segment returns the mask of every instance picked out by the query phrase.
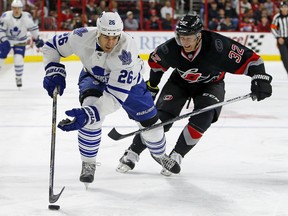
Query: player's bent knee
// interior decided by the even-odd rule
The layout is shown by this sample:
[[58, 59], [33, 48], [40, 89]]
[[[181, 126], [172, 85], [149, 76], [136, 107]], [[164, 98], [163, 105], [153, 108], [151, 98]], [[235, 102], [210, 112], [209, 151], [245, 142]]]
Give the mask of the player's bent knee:
[[189, 118], [189, 122], [188, 124], [195, 128], [203, 133], [204, 132], [209, 128], [214, 121], [215, 115], [215, 110], [211, 110], [194, 116], [192, 116]]
[[15, 66], [23, 66], [24, 64], [24, 59], [23, 55], [17, 54], [15, 54], [14, 57], [14, 62]]
[[139, 122], [141, 125], [141, 126], [145, 128], [145, 127], [149, 127], [156, 123], [157, 122], [159, 118], [158, 114], [153, 117], [147, 120]]
[[[153, 142], [159, 142], [161, 140], [162, 142], [164, 135], [164, 131], [163, 127], [157, 127], [155, 128], [141, 133], [142, 138], [146, 141]], [[154, 123], [158, 124], [156, 123], [161, 123], [161, 121], [159, 120]]]
[[[157, 112], [159, 113], [159, 117], [162, 122], [165, 122], [172, 119], [176, 117], [177, 116], [175, 116], [170, 113], [160, 110]], [[164, 130], [165, 132], [169, 131], [173, 124], [173, 123], [165, 125], [164, 126]]]

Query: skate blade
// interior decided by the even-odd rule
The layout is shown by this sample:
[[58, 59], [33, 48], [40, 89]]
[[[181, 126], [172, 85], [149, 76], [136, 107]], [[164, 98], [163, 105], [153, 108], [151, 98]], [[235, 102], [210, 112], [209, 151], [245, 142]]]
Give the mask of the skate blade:
[[120, 163], [116, 169], [117, 172], [121, 173], [125, 173], [129, 171], [130, 170], [132, 169], [128, 166], [124, 164]]
[[88, 190], [90, 183], [84, 183], [86, 191], [87, 190]]
[[172, 172], [171, 172], [166, 169], [162, 169], [160, 173], [161, 173], [161, 175], [167, 176], [171, 176], [172, 174]]

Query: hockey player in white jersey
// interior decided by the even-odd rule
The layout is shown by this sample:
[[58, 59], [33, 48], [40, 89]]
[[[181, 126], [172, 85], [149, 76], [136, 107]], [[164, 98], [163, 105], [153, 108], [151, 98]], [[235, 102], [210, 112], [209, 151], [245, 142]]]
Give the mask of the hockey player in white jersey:
[[[105, 116], [115, 111], [122, 106], [127, 113], [129, 117], [137, 122], [140, 128], [148, 127], [159, 122], [158, 115], [150, 92], [146, 90], [146, 85], [142, 77], [143, 69], [143, 62], [138, 55], [137, 45], [132, 37], [123, 31], [123, 23], [118, 13], [114, 12], [103, 12], [99, 17], [97, 21], [97, 27], [79, 28], [70, 33], [65, 33], [55, 36], [47, 41], [43, 48], [44, 60], [46, 75], [42, 84], [52, 98], [55, 87], [61, 96], [66, 86], [65, 78], [66, 74], [65, 66], [60, 63], [60, 57], [66, 57], [72, 54], [79, 56], [83, 66], [78, 83], [80, 96], [79, 97], [81, 108], [76, 108], [66, 111], [67, 115], [73, 118], [73, 120], [67, 119], [61, 121], [57, 126], [64, 131], [69, 131], [78, 130], [78, 139], [79, 149], [82, 161], [82, 170], [80, 176], [80, 181], [86, 184], [93, 182], [96, 165], [96, 158], [101, 141], [101, 127], [104, 120]], [[169, 158], [165, 153], [166, 142], [163, 129], [164, 128], [160, 127], [140, 134], [144, 142], [147, 146], [152, 156], [161, 161], [162, 166], [174, 173], [180, 173], [180, 167], [177, 162]]]
[[43, 46], [44, 44], [43, 40], [39, 38], [39, 29], [37, 25], [33, 21], [31, 14], [22, 10], [23, 4], [21, 0], [13, 0], [11, 6], [12, 10], [3, 13], [0, 19], [0, 70], [7, 56], [11, 49], [13, 49], [14, 55], [14, 64], [16, 79], [16, 83], [17, 87], [22, 87], [22, 78], [24, 67], [24, 59], [26, 46], [26, 42], [28, 38], [28, 31], [32, 34], [36, 47], [39, 48]]

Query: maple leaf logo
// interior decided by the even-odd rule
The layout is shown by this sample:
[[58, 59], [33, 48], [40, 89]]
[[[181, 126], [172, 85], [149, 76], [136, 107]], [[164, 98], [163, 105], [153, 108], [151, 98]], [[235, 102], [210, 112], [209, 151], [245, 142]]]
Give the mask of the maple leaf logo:
[[132, 62], [131, 53], [132, 52], [127, 52], [126, 50], [122, 50], [122, 53], [118, 56], [121, 61], [122, 61], [122, 65], [128, 65]]

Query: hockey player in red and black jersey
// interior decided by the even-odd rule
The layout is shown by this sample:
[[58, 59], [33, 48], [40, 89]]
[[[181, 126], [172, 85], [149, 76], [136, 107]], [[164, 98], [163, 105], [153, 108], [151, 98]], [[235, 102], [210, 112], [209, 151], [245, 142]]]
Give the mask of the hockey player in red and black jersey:
[[[151, 68], [150, 73], [150, 77], [146, 84], [154, 99], [159, 91], [158, 85], [160, 82], [163, 74], [170, 68], [175, 68], [162, 90], [156, 104], [161, 121], [164, 122], [179, 115], [187, 100], [191, 98], [194, 104], [194, 110], [202, 109], [213, 104], [224, 101], [225, 91], [224, 77], [225, 73], [242, 74], [251, 77], [251, 90], [253, 99], [259, 101], [271, 96], [272, 92], [271, 82], [272, 77], [266, 73], [263, 61], [259, 55], [243, 45], [229, 38], [215, 32], [204, 30], [199, 16], [193, 14], [182, 17], [176, 27], [175, 37], [158, 46], [155, 51], [151, 53], [148, 62]], [[213, 110], [196, 115], [190, 117], [187, 124], [183, 129], [170, 156], [180, 164], [182, 159], [199, 141], [205, 132], [211, 125], [218, 120], [222, 108], [216, 108]], [[140, 153], [147, 147], [143, 144], [140, 133], [134, 137], [132, 145], [128, 148], [120, 159], [120, 163], [116, 170], [123, 173], [133, 169]], [[172, 174], [166, 170], [162, 170], [162, 174], [167, 175]], [[172, 124], [165, 126], [165, 132], [171, 128]]]

